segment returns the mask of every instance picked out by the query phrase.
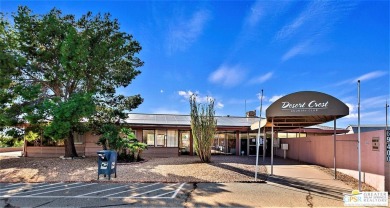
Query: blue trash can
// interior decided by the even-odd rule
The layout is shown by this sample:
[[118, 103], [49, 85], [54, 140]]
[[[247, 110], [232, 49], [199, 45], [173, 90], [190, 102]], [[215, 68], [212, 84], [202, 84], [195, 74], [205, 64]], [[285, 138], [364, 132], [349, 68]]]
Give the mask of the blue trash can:
[[104, 176], [105, 178], [107, 174], [109, 181], [111, 178], [111, 174], [115, 173], [114, 174], [115, 179], [116, 177], [117, 153], [116, 151], [108, 150], [97, 151], [98, 157], [98, 180], [100, 175], [100, 174], [104, 174]]

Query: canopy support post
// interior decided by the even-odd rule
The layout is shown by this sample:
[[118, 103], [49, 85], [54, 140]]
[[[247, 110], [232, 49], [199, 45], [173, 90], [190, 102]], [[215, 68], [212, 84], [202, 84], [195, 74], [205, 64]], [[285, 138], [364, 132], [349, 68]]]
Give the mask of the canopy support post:
[[270, 174], [272, 177], [273, 173], [273, 158], [274, 154], [273, 156], [274, 148], [274, 119], [272, 116], [272, 120], [271, 133], [271, 174]]
[[266, 134], [266, 130], [264, 129], [266, 129], [264, 126], [263, 131], [263, 136], [264, 134], [263, 139], [263, 162], [265, 162], [266, 147], [267, 143]]
[[334, 137], [333, 141], [334, 145], [334, 157], [333, 155], [334, 159], [333, 157], [334, 169], [334, 179], [337, 179], [337, 175], [336, 160], [336, 115], [334, 118]]

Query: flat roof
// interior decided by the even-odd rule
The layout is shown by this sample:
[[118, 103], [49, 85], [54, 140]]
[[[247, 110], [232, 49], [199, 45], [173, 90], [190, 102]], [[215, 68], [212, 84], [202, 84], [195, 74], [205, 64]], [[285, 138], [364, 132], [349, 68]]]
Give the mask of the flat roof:
[[[191, 126], [191, 119], [190, 115], [185, 115], [163, 114], [150, 114], [132, 113], [128, 114], [128, 118], [124, 120], [124, 124], [139, 125], [162, 125], [171, 126], [169, 125], [176, 126]], [[253, 117], [247, 117], [225, 116], [215, 116], [217, 122], [217, 126], [221, 127], [225, 126], [226, 127], [249, 127], [255, 122], [259, 120], [259, 118]]]

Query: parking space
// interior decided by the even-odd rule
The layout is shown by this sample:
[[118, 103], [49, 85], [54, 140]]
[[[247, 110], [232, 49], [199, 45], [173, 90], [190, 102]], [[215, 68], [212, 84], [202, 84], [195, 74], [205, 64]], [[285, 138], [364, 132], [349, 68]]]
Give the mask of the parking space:
[[160, 198], [162, 199], [175, 198], [178, 193], [186, 183], [110, 183], [87, 183], [83, 182], [71, 183], [65, 183], [61, 182], [59, 183], [26, 183], [8, 184], [6, 183], [0, 184], [0, 198], [100, 198], [98, 199], [107, 198], [122, 199], [151, 198], [156, 199]]

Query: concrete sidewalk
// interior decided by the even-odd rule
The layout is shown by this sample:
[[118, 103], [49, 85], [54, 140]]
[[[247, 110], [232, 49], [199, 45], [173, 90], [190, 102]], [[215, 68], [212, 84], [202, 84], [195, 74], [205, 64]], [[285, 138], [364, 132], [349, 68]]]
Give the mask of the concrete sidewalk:
[[[313, 165], [303, 164], [295, 160], [286, 159], [275, 157], [274, 160], [273, 170], [273, 174], [275, 177], [279, 177], [292, 178], [298, 180], [303, 180], [309, 182], [314, 183], [346, 189], [352, 189], [347, 185], [339, 180], [335, 180], [334, 177], [326, 173]], [[266, 158], [265, 164], [267, 168], [268, 174], [271, 174], [270, 158]]]
[[[210, 206], [223, 207], [314, 207], [344, 207], [343, 198], [344, 194], [351, 193], [352, 188], [341, 181], [332, 179], [334, 177], [312, 165], [301, 164], [297, 161], [279, 158], [274, 157], [273, 175], [271, 176], [270, 158], [266, 158], [264, 162], [260, 159], [260, 164], [267, 166], [268, 176], [266, 183], [198, 183], [194, 189], [186, 191], [192, 195], [186, 201], [186, 205], [190, 207], [206, 207]], [[190, 183], [186, 186], [189, 190]]]
[[10, 152], [0, 152], [0, 157], [21, 157], [22, 155], [22, 151], [14, 151]]
[[274, 160], [273, 171], [273, 175], [271, 175], [271, 171], [270, 158], [266, 158], [266, 160], [263, 164], [267, 167], [267, 170], [269, 175], [267, 183], [274, 183], [308, 191], [314, 193], [322, 195], [326, 195], [337, 198], [341, 199], [345, 193], [350, 193], [353, 189], [342, 181], [333, 179], [333, 176], [321, 170], [317, 167], [313, 165], [302, 164], [297, 161], [275, 157]]

